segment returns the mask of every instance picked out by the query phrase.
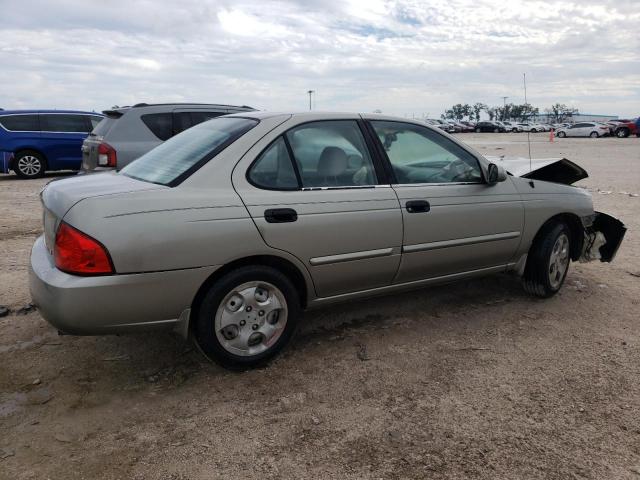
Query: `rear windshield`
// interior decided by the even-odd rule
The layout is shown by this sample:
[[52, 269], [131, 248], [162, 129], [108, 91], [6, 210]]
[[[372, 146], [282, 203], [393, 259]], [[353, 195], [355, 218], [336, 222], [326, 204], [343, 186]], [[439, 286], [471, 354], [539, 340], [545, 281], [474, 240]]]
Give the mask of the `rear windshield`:
[[178, 183], [188, 176], [234, 141], [256, 125], [258, 121], [254, 119], [227, 117], [221, 117], [197, 125], [173, 137], [131, 163], [121, 170], [122, 174], [136, 179], [158, 184], [172, 186]]
[[117, 118], [105, 117], [104, 116], [98, 124], [94, 126], [92, 133], [99, 136], [105, 136], [115, 124], [117, 122]]

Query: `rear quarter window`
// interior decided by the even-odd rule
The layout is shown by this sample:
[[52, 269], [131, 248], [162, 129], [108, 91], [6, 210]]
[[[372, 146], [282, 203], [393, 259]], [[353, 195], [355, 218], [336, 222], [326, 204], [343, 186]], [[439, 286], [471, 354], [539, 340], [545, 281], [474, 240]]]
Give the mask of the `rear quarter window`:
[[7, 130], [12, 131], [38, 131], [40, 130], [38, 114], [26, 114], [24, 115], [8, 115], [0, 116], [0, 125]]
[[172, 113], [169, 112], [165, 113], [146, 114], [141, 116], [141, 119], [146, 126], [158, 139], [165, 141], [172, 137], [173, 131], [173, 126]]

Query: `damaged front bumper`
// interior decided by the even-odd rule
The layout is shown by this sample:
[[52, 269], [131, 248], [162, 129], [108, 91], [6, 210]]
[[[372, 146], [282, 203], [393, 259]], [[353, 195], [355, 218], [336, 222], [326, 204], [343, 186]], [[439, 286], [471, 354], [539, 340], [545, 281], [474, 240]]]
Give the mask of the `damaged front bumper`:
[[596, 212], [594, 214], [582, 219], [584, 230], [584, 238], [582, 250], [579, 260], [582, 262], [587, 262], [595, 260], [599, 260], [603, 262], [611, 262], [615, 256], [624, 237], [627, 229], [621, 221], [607, 214]]

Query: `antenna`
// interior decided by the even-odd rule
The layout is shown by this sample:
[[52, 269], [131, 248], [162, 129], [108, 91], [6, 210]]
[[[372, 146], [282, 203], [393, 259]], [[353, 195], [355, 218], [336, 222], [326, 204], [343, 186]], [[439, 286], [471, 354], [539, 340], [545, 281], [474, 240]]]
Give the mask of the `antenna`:
[[[530, 166], [530, 173], [532, 169], [531, 145], [530, 142], [530, 128], [527, 132], [528, 154], [529, 154]], [[526, 79], [526, 73], [523, 73], [524, 92], [525, 104], [526, 109], [528, 106], [527, 96]]]

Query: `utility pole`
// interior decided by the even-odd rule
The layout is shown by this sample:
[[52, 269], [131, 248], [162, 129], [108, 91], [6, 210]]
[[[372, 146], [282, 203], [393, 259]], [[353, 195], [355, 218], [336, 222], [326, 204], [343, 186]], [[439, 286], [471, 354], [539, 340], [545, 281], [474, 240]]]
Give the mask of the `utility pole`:
[[308, 90], [309, 100], [309, 109], [311, 112], [312, 108], [312, 95], [314, 92], [314, 90]]
[[510, 98], [507, 96], [503, 96], [503, 111], [502, 120], [504, 121], [506, 118], [506, 99]]

